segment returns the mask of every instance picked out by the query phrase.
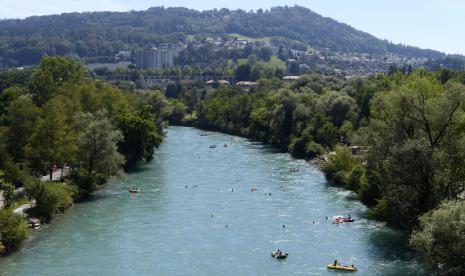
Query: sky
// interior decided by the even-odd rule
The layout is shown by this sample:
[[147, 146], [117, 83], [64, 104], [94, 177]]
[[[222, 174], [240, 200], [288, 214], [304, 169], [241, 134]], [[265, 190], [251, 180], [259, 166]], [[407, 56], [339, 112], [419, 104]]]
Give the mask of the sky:
[[150, 0], [0, 0], [0, 18], [23, 18], [34, 15], [56, 14], [66, 12], [101, 11], [118, 11], [143, 10], [155, 6], [176, 7], [184, 7], [202, 10], [225, 7], [231, 9], [255, 10], [261, 8], [265, 9], [275, 6], [289, 6], [298, 5], [306, 7], [324, 16], [333, 18], [380, 38], [387, 39], [393, 42], [437, 50], [452, 54], [465, 54], [465, 0], [304, 0], [292, 1], [262, 0], [236, 0], [232, 1], [218, 0], [168, 0], [162, 1]]

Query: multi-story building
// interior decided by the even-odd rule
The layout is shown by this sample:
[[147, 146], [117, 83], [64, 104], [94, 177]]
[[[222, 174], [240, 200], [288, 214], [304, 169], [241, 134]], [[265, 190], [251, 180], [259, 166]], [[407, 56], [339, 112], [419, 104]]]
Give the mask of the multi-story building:
[[136, 67], [141, 69], [145, 69], [158, 68], [156, 69], [169, 68], [174, 67], [174, 62], [175, 52], [167, 49], [148, 48], [136, 52]]

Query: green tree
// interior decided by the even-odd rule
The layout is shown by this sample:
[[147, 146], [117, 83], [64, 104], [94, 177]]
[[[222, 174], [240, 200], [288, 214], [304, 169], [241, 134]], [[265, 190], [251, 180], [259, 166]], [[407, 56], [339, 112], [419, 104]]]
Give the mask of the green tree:
[[0, 170], [0, 192], [3, 192], [3, 199], [4, 197], [6, 207], [12, 206], [10, 205], [13, 204], [13, 203], [15, 195], [14, 194], [15, 186], [10, 183], [9, 183], [5, 180], [5, 176], [4, 172]]
[[117, 117], [116, 121], [116, 125], [123, 135], [123, 139], [118, 143], [119, 151], [125, 156], [127, 165], [133, 165], [142, 160], [149, 162], [153, 159], [154, 149], [160, 145], [162, 141], [162, 131], [158, 129], [154, 120], [154, 116], [151, 112], [151, 107], [147, 104], [138, 114], [125, 114]]
[[442, 275], [463, 275], [465, 272], [465, 242], [463, 241], [465, 233], [465, 201], [449, 201], [443, 203], [436, 209], [420, 217], [420, 228], [412, 233], [410, 239], [410, 243], [421, 255], [429, 264], [435, 265], [439, 265], [439, 270]]
[[121, 141], [123, 137], [120, 131], [114, 128], [107, 116], [107, 111], [100, 110], [94, 114], [90, 113], [83, 113], [77, 114], [75, 118], [77, 126], [78, 137], [77, 140], [79, 161], [80, 159], [86, 171], [85, 179], [81, 179], [80, 183], [81, 187], [84, 191], [91, 192], [95, 191], [96, 187], [95, 176], [94, 172], [102, 175], [105, 179], [117, 173], [124, 162], [124, 157], [119, 153], [117, 144]]
[[36, 124], [35, 128], [25, 149], [27, 157], [33, 170], [42, 171], [53, 164], [58, 164], [62, 165], [67, 162], [71, 163], [75, 161], [75, 156], [77, 151], [76, 142], [76, 136], [73, 130], [73, 125], [71, 125], [67, 117], [66, 111], [64, 110], [67, 106], [63, 101], [67, 100], [61, 98], [54, 98], [45, 104], [42, 109], [41, 115]]
[[7, 130], [7, 149], [16, 162], [20, 162], [24, 160], [24, 149], [34, 131], [37, 120], [39, 118], [40, 110], [28, 96], [22, 96], [12, 102], [9, 107], [8, 114], [9, 126]]
[[369, 126], [359, 131], [365, 144], [370, 147], [368, 158], [368, 169], [371, 175], [370, 184], [378, 186], [387, 203], [385, 206], [391, 210], [390, 222], [409, 228], [416, 224], [417, 216], [435, 208], [443, 199], [455, 199], [464, 189], [463, 179], [464, 179], [465, 158], [464, 154], [465, 140], [463, 129], [463, 107], [465, 88], [461, 85], [454, 83], [448, 84], [444, 88], [437, 82], [420, 71], [411, 75], [405, 84], [387, 93], [380, 94], [374, 98], [371, 121]]
[[169, 103], [171, 103], [171, 108], [170, 122], [171, 124], [180, 125], [186, 114], [188, 110], [188, 107], [182, 102], [178, 100], [173, 100]]
[[33, 94], [34, 102], [39, 106], [43, 105], [55, 95], [57, 88], [68, 82], [75, 83], [83, 81], [85, 78], [85, 70], [83, 66], [70, 59], [57, 56], [54, 57], [44, 56], [41, 61], [38, 68], [33, 73], [30, 90]]
[[246, 63], [248, 64], [242, 64], [237, 67], [235, 72], [235, 76], [238, 81], [246, 81], [250, 80], [251, 71], [251, 67], [250, 64]]

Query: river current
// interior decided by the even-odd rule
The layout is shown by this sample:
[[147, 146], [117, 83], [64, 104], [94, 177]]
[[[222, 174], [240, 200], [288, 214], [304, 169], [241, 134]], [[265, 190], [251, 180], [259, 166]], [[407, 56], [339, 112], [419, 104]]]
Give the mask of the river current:
[[[0, 275], [339, 275], [344, 273], [327, 270], [326, 266], [337, 259], [344, 264], [354, 264], [358, 269], [357, 275], [428, 275], [426, 267], [412, 259], [412, 254], [403, 245], [405, 241], [403, 235], [379, 223], [364, 218], [366, 209], [351, 193], [329, 185], [319, 169], [272, 148], [243, 138], [210, 132], [208, 136], [201, 136], [201, 131], [193, 128], [169, 127], [165, 141], [158, 150], [153, 161], [130, 172], [122, 179], [112, 180], [86, 202], [78, 204], [44, 228], [33, 233], [31, 238], [16, 252], [0, 260]], [[333, 216], [348, 216], [355, 217], [355, 222], [336, 225], [331, 223]], [[290, 254], [284, 261], [271, 258], [270, 253], [277, 249]], [[126, 189], [132, 186], [140, 187], [142, 193], [131, 196]], [[292, 168], [299, 168], [298, 172], [288, 172]]]

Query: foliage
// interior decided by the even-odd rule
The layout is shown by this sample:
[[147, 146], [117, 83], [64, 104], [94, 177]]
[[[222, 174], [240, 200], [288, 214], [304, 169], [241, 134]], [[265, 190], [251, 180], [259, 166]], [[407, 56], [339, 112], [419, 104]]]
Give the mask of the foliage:
[[352, 152], [349, 148], [338, 148], [334, 154], [329, 156], [328, 161], [324, 164], [323, 169], [328, 178], [336, 184], [344, 187], [344, 188], [359, 192], [360, 186], [362, 182], [362, 176], [364, 178], [365, 170], [361, 163], [356, 159]]
[[55, 215], [60, 212], [62, 212], [73, 205], [73, 199], [77, 191], [77, 187], [70, 186], [65, 184], [51, 183], [46, 183], [38, 181], [32, 181], [26, 185], [26, 191], [30, 199], [36, 199], [36, 206], [34, 210], [35, 215], [47, 221], [51, 219]]
[[[117, 144], [123, 139], [122, 135], [120, 131], [115, 129], [107, 117], [107, 112], [100, 110], [95, 113], [81, 113], [77, 114], [75, 119], [77, 124], [78, 134], [77, 142], [79, 159], [83, 161], [83, 165], [86, 169], [87, 176], [90, 182], [95, 171], [102, 174], [107, 178], [117, 173], [120, 167], [124, 162], [124, 157], [119, 153]], [[91, 193], [95, 190], [96, 186], [89, 185], [86, 190]]]
[[5, 176], [4, 172], [0, 170], [0, 192], [4, 193], [3, 194], [3, 197], [5, 202], [5, 206], [8, 207], [12, 205], [14, 200], [14, 193], [15, 187], [10, 183], [9, 183], [5, 180]]
[[392, 215], [388, 221], [399, 226], [407, 228], [414, 226], [418, 216], [436, 207], [443, 199], [455, 199], [464, 189], [463, 180], [465, 176], [461, 168], [465, 167], [463, 152], [465, 144], [465, 138], [463, 130], [463, 105], [465, 93], [465, 86], [452, 82], [442, 85], [423, 71], [419, 70], [407, 78], [402, 83], [389, 92], [377, 94], [373, 100], [370, 123], [367, 127], [360, 130], [362, 138], [361, 142], [370, 147], [367, 159], [368, 169], [372, 177], [368, 180], [371, 185], [377, 186], [380, 192], [376, 198], [384, 198], [392, 211]]
[[0, 212], [0, 254], [4, 252], [1, 251], [8, 251], [17, 248], [21, 242], [25, 239], [27, 232], [27, 225], [25, 221], [21, 215], [16, 214], [10, 209], [1, 209]]
[[31, 168], [36, 171], [43, 171], [48, 167], [54, 164], [63, 164], [66, 162], [74, 162], [76, 159], [77, 148], [75, 144], [76, 136], [72, 125], [69, 124], [65, 108], [67, 108], [66, 100], [61, 97], [55, 97], [44, 105], [41, 111], [40, 117], [36, 121], [36, 125], [33, 132], [29, 138], [29, 142], [25, 148], [26, 157], [30, 162]]
[[85, 70], [83, 66], [69, 59], [56, 56], [52, 57], [46, 56], [42, 58], [38, 68], [34, 70], [32, 77], [31, 85], [30, 89], [33, 93], [33, 98], [35, 103], [40, 106], [44, 104], [53, 97], [54, 93], [56, 93], [56, 89], [67, 82], [75, 83], [83, 80], [85, 76]]
[[428, 263], [435, 265], [440, 265], [440, 272], [444, 275], [461, 275], [465, 273], [465, 244], [463, 240], [465, 236], [465, 201], [449, 201], [442, 203], [436, 210], [420, 216], [420, 228], [412, 233], [410, 240], [411, 244], [423, 257]]
[[150, 106], [146, 104], [141, 111], [135, 114], [125, 114], [116, 118], [116, 127], [121, 131], [123, 138], [118, 144], [119, 152], [125, 156], [127, 165], [133, 165], [142, 160], [149, 162], [153, 159], [154, 149], [158, 147], [161, 143], [163, 134], [161, 129], [158, 129], [154, 121]]
[[[16, 66], [37, 64], [44, 55], [78, 56], [85, 57], [92, 62], [110, 62], [114, 60], [113, 55], [122, 50], [134, 49], [140, 45], [185, 42], [193, 35], [206, 41], [209, 35], [223, 36], [227, 34], [235, 34], [256, 38], [271, 37], [273, 42], [283, 46], [305, 51], [308, 45], [319, 48], [328, 48], [333, 51], [346, 52], [383, 53], [391, 53], [409, 56], [441, 58], [444, 54], [434, 51], [399, 45], [375, 37], [329, 18], [325, 18], [303, 7], [296, 6], [292, 7], [285, 6], [272, 8], [261, 13], [240, 10], [216, 9], [201, 12], [184, 8], [172, 8], [156, 7], [140, 12], [117, 12], [77, 13], [26, 18], [22, 20], [0, 20], [0, 58], [0, 63], [4, 66]], [[192, 61], [200, 61], [211, 58], [212, 51], [206, 48], [196, 52], [188, 51], [180, 57], [182, 63]], [[265, 50], [254, 54], [268, 57], [269, 53]], [[246, 59], [251, 53], [244, 53]]]

